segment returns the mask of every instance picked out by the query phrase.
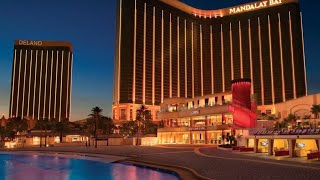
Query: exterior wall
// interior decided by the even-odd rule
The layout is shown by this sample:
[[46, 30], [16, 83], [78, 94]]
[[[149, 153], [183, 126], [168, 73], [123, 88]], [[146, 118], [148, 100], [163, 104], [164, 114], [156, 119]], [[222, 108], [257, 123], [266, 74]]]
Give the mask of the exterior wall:
[[[258, 135], [254, 137], [250, 136], [243, 138], [242, 137], [241, 144], [242, 145], [249, 147], [255, 147], [256, 149], [256, 153], [263, 152], [265, 153], [268, 152], [268, 155], [272, 155], [277, 151], [288, 151], [289, 153], [289, 157], [306, 157], [309, 153], [318, 152], [319, 152], [319, 148], [318, 144], [320, 136], [318, 135], [298, 135], [300, 136], [294, 135], [276, 135], [258, 136]], [[267, 142], [269, 143], [264, 146], [262, 146], [261, 142]]]
[[[136, 111], [140, 108], [141, 104], [116, 104], [118, 105], [113, 105], [113, 109], [112, 107], [113, 113], [113, 119], [116, 124], [122, 124], [120, 123], [126, 121], [131, 120], [136, 120]], [[157, 120], [157, 114], [161, 108], [158, 106], [147, 105], [148, 110], [152, 111], [151, 112], [153, 122]]]
[[[192, 98], [217, 93], [223, 93], [231, 90], [231, 80], [242, 78], [252, 78], [252, 93], [256, 94], [258, 105], [268, 105], [278, 103], [301, 97], [306, 95], [306, 87], [302, 27], [300, 9], [297, 1], [282, 0], [283, 4], [224, 16], [215, 15], [202, 16], [185, 8], [174, 6], [175, 2], [183, 7], [187, 6], [180, 2], [152, 0], [119, 0], [117, 16], [117, 35], [115, 63], [115, 82], [114, 105], [123, 104], [136, 104], [159, 105], [164, 99], [177, 97]], [[293, 33], [296, 38], [291, 38]]]
[[282, 119], [287, 117], [290, 114], [295, 114], [301, 117], [302, 119], [304, 115], [311, 115], [310, 110], [313, 104], [320, 104], [320, 94], [313, 94], [315, 95], [311, 95], [302, 97], [296, 99], [273, 105], [265, 106], [260, 106], [259, 105], [258, 110], [264, 113], [266, 113], [267, 110], [271, 110], [273, 114]]
[[40, 118], [56, 119], [60, 120], [69, 118], [70, 109], [71, 93], [72, 65], [72, 57], [73, 57], [71, 44], [66, 42], [31, 41], [21, 40], [16, 40], [14, 47], [14, 51], [11, 93], [9, 117], [25, 117], [33, 119], [42, 119]]

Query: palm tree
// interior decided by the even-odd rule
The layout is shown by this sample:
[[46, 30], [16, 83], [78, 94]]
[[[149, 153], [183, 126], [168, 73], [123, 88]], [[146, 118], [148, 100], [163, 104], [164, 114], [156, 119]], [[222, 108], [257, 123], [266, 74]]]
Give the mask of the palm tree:
[[287, 121], [288, 122], [292, 124], [292, 126], [296, 124], [296, 122], [299, 117], [294, 114], [289, 114], [287, 118], [286, 117]]
[[[139, 109], [137, 110], [137, 114], [136, 119], [138, 122], [139, 131], [138, 133], [146, 134], [145, 133], [146, 125], [150, 122], [152, 121], [151, 111], [149, 110], [148, 109], [145, 105], [141, 105]], [[142, 129], [141, 127], [142, 124]]]
[[60, 121], [57, 120], [53, 120], [51, 121], [52, 125], [52, 132], [55, 133], [59, 133], [60, 143], [62, 143], [63, 139], [63, 134], [70, 130], [69, 125], [69, 121], [68, 119], [64, 119]]
[[137, 134], [138, 136], [136, 144], [137, 146], [139, 143], [139, 135], [141, 134], [145, 134], [146, 132], [146, 126], [150, 125], [149, 124], [148, 122], [150, 122], [152, 118], [151, 113], [150, 109], [149, 111], [147, 107], [148, 106], [142, 105], [141, 105], [139, 109], [137, 111], [136, 119], [138, 123], [138, 132]]
[[318, 105], [313, 105], [311, 109], [311, 113], [315, 115], [315, 119], [318, 119], [319, 118], [320, 108], [320, 104]]
[[97, 148], [97, 125], [98, 121], [100, 121], [103, 116], [102, 115], [102, 111], [103, 111], [100, 107], [96, 106], [97, 107], [92, 108], [91, 112], [93, 113], [89, 114], [90, 118], [88, 119], [94, 120], [94, 130], [95, 144], [95, 148]]
[[42, 130], [46, 131], [45, 132], [44, 139], [45, 137], [44, 147], [48, 146], [47, 145], [47, 130], [52, 129], [52, 125], [53, 125], [51, 121], [50, 122], [48, 118], [46, 118], [38, 120], [35, 126], [35, 129], [39, 129], [41, 131], [40, 142], [40, 147], [42, 147]]

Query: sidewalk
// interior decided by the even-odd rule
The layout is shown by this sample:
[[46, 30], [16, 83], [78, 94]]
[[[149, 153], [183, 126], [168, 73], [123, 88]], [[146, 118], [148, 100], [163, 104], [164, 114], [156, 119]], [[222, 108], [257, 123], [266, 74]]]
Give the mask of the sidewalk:
[[272, 156], [267, 155], [267, 153], [257, 153], [249, 152], [243, 153], [238, 152], [234, 152], [232, 153], [242, 154], [242, 155], [258, 157], [264, 159], [268, 159], [282, 161], [288, 161], [300, 163], [315, 164], [320, 165], [320, 160], [316, 159], [312, 159], [308, 160], [307, 157], [296, 157], [292, 158], [288, 156], [276, 156], [272, 155]]

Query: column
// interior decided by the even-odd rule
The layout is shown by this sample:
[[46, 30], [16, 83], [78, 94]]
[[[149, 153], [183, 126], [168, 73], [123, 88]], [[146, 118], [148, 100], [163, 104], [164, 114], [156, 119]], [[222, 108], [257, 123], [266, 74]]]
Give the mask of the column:
[[205, 144], [208, 144], [207, 139], [208, 141], [207, 134], [207, 126], [208, 122], [207, 124], [208, 120], [206, 115], [205, 117], [205, 136], [204, 134], [205, 138]]
[[268, 139], [268, 154], [269, 156], [273, 155], [273, 151], [274, 139]]
[[258, 153], [258, 147], [259, 139], [254, 139], [254, 152], [257, 153]]
[[[194, 144], [192, 142], [192, 131], [190, 129], [190, 134], [189, 141], [190, 139], [190, 144]], [[190, 121], [190, 127], [193, 127], [193, 121], [191, 116]]]
[[294, 139], [288, 139], [289, 154], [289, 157], [296, 157], [296, 155], [294, 151], [295, 149], [296, 140]]

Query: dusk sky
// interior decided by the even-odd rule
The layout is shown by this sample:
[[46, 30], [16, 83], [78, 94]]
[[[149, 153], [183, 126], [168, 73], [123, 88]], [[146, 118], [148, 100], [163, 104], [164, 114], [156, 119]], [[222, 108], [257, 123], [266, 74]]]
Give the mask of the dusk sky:
[[[86, 118], [93, 106], [100, 106], [104, 111], [104, 115], [111, 116], [113, 79], [114, 41], [116, 13], [116, 0], [56, 0], [52, 1], [46, 0], [0, 0], [0, 113], [2, 113], [7, 117], [9, 110], [9, 105], [11, 86], [11, 79], [13, 55], [13, 48], [14, 40], [18, 39], [35, 40], [45, 40], [68, 41], [73, 44], [74, 59], [73, 68], [72, 101], [71, 120], [77, 120]], [[303, 13], [308, 85], [308, 90], [309, 94], [320, 92], [320, 53], [319, 49], [320, 39], [319, 33], [320, 29], [319, 25], [320, 21], [315, 14], [320, 6], [320, 1], [300, 0], [301, 9]], [[182, 0], [186, 3], [199, 8], [208, 9], [214, 9], [237, 5], [248, 2], [252, 2], [252, 0]]]

